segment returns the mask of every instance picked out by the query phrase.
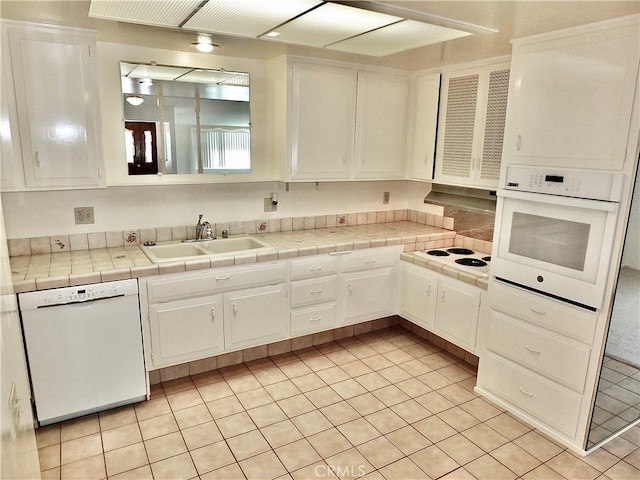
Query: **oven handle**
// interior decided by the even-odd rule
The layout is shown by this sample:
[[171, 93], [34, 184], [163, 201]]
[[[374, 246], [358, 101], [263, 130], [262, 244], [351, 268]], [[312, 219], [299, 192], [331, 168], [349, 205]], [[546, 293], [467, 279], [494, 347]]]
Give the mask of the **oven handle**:
[[615, 202], [599, 200], [579, 198], [537, 193], [516, 191], [503, 189], [497, 191], [498, 198], [510, 198], [527, 201], [551, 204], [560, 204], [566, 206], [594, 210], [613, 212], [617, 211], [619, 207], [619, 203]]

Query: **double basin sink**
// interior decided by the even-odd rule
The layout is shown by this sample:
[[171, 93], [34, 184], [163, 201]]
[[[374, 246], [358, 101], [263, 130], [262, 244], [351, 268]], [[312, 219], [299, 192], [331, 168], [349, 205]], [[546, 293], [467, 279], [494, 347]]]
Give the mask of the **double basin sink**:
[[271, 250], [274, 248], [257, 238], [245, 236], [243, 237], [237, 237], [197, 241], [177, 242], [164, 242], [153, 245], [141, 245], [141, 248], [147, 257], [154, 263], [158, 263], [187, 260], [199, 257], [210, 257], [235, 255], [245, 253], [256, 253], [260, 251]]

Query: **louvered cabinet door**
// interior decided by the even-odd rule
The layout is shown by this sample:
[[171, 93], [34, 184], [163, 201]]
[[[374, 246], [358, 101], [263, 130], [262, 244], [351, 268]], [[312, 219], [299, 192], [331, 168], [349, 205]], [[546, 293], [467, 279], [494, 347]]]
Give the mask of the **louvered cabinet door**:
[[481, 186], [497, 187], [500, 173], [502, 156], [504, 135], [509, 83], [509, 69], [489, 71], [487, 95], [486, 112], [484, 119], [484, 130], [482, 152], [479, 158], [475, 184]]
[[508, 64], [501, 64], [445, 73], [443, 77], [444, 92], [441, 97], [439, 129], [436, 152], [435, 180], [440, 183], [488, 187], [497, 187], [500, 170], [509, 79]]

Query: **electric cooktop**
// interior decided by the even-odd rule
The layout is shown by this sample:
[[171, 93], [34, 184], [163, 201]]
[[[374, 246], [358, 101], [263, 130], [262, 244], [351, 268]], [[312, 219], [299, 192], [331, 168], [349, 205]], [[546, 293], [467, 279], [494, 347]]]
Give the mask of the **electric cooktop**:
[[451, 248], [433, 249], [413, 252], [417, 255], [425, 258], [433, 262], [451, 267], [456, 268], [462, 271], [474, 271], [477, 275], [488, 277], [491, 258], [489, 255], [480, 253], [467, 248], [455, 247], [449, 247]]

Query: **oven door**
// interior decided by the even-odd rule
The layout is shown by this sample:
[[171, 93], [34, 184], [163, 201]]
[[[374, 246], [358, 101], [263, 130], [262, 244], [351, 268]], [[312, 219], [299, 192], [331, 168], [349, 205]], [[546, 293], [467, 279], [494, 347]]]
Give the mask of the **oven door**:
[[490, 274], [498, 279], [594, 310], [601, 308], [615, 231], [618, 203], [572, 198], [550, 195], [500, 190], [497, 209], [495, 243]]

